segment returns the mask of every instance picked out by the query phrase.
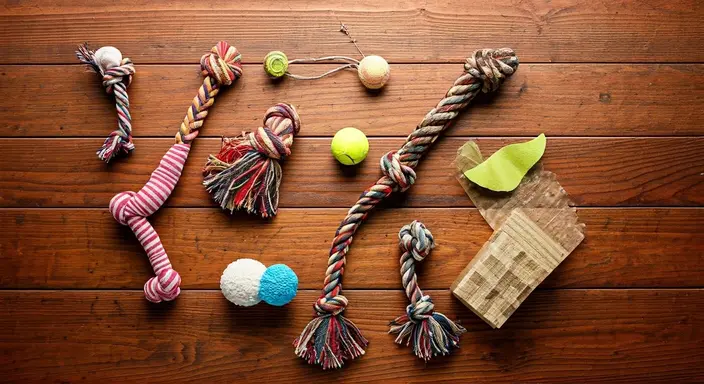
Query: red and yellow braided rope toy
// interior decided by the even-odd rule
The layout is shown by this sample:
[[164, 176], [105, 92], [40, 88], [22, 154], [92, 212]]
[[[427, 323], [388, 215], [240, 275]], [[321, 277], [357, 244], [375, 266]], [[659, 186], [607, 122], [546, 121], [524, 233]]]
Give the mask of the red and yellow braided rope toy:
[[294, 341], [295, 353], [312, 364], [319, 364], [324, 368], [341, 368], [345, 361], [363, 355], [368, 342], [353, 323], [342, 315], [349, 302], [342, 294], [342, 282], [347, 254], [356, 231], [372, 209], [395, 191], [405, 192], [414, 182], [416, 178], [414, 169], [430, 147], [459, 114], [480, 92], [489, 93], [497, 90], [505, 78], [512, 75], [518, 67], [518, 59], [510, 48], [498, 49], [487, 49], [476, 51], [465, 61], [463, 74], [457, 78], [445, 97], [427, 114], [423, 120], [409, 136], [400, 150], [390, 152], [382, 157], [380, 163], [384, 176], [363, 193], [337, 229], [330, 252], [322, 294], [314, 305], [316, 316], [304, 329], [299, 337]]
[[230, 85], [242, 75], [240, 60], [241, 56], [237, 50], [222, 40], [201, 58], [202, 73], [205, 77], [197, 95], [190, 106], [175, 138], [176, 142], [163, 157], [158, 167], [151, 175], [146, 185], [137, 193], [130, 191], [122, 192], [114, 196], [110, 203], [110, 210], [113, 216], [119, 223], [130, 227], [146, 251], [155, 274], [144, 286], [145, 297], [153, 302], [169, 301], [174, 299], [180, 294], [181, 277], [173, 268], [158, 235], [146, 218], [154, 213], [161, 207], [171, 194], [180, 177], [191, 146], [191, 142], [196, 138], [221, 87]]

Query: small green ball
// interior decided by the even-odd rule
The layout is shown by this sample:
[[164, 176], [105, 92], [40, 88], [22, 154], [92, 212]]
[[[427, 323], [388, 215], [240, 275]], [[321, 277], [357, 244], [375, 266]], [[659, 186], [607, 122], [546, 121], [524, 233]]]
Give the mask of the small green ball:
[[336, 160], [345, 165], [354, 165], [359, 163], [365, 159], [368, 153], [369, 147], [369, 143], [367, 138], [364, 133], [357, 129], [352, 127], [348, 127], [340, 130], [335, 134], [331, 144], [331, 151]]
[[283, 52], [279, 51], [270, 51], [266, 56], [264, 62], [264, 68], [267, 74], [273, 78], [279, 78], [285, 75], [288, 68], [288, 58]]

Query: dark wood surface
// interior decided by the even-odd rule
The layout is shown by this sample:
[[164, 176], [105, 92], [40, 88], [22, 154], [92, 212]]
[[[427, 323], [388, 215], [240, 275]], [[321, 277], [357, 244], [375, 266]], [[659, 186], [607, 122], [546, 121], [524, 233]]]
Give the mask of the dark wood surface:
[[[0, 382], [32, 383], [117, 382], [471, 382], [690, 383], [704, 381], [704, 58], [704, 4], [696, 0], [533, 0], [475, 3], [458, 0], [319, 2], [311, 0], [271, 1], [146, 1], [3, 0], [0, 15]], [[493, 330], [452, 297], [447, 288], [492, 233], [454, 178], [450, 164], [459, 145], [475, 137], [485, 153], [543, 132], [549, 137], [544, 163], [572, 196], [587, 227], [586, 240], [527, 300], [500, 330]], [[344, 290], [351, 303], [347, 313], [371, 342], [366, 355], [338, 371], [323, 371], [295, 357], [291, 343], [311, 317], [311, 306], [321, 288], [329, 244], [337, 225], [361, 191], [379, 176], [378, 157], [397, 147], [454, 80], [465, 57], [476, 48], [514, 47], [523, 64], [495, 96], [480, 98], [438, 142], [418, 169], [418, 182], [403, 196], [395, 196], [363, 225], [349, 255]], [[152, 274], [143, 251], [130, 230], [115, 223], [106, 208], [114, 193], [141, 188], [167, 147], [201, 79], [197, 62], [202, 54], [221, 38], [229, 41], [243, 53], [244, 75], [236, 86], [220, 95], [189, 157], [183, 177], [169, 202], [152, 220], [183, 280], [183, 294], [173, 303], [153, 305], [145, 301], [140, 288]], [[297, 105], [304, 125], [284, 166], [280, 214], [270, 222], [219, 211], [200, 185], [202, 164], [219, 146], [219, 138], [256, 128], [268, 107], [281, 100]], [[397, 229], [414, 219], [422, 220], [433, 232], [439, 245], [419, 270], [420, 285], [433, 297], [437, 309], [466, 326], [458, 354], [424, 363], [386, 334], [388, 322], [403, 312], [407, 303], [399, 286]], [[73, 50], [83, 40], [95, 47], [114, 44], [136, 63], [137, 73], [130, 91], [137, 150], [129, 157], [105, 166], [93, 154], [115, 125], [115, 110], [97, 79], [76, 63]], [[269, 82], [260, 66], [266, 52], [279, 48], [294, 57], [357, 53], [338, 28], [344, 21], [365, 53], [381, 54], [392, 63], [392, 80], [380, 94], [366, 93], [354, 74], [344, 73], [315, 82]], [[220, 273], [229, 262], [244, 257], [290, 265], [300, 277], [300, 295], [284, 309], [261, 305], [246, 309], [230, 305], [218, 291]], [[329, 155], [330, 136], [345, 126], [357, 126], [370, 136], [370, 157], [355, 170], [343, 169]], [[301, 73], [325, 71], [326, 65], [298, 66]]]

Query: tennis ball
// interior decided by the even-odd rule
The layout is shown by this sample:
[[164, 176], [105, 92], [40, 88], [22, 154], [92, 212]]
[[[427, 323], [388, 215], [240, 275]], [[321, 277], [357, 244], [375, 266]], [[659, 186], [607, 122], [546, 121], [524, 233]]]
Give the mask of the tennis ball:
[[386, 83], [390, 76], [390, 67], [386, 60], [379, 56], [373, 55], [364, 57], [360, 62], [358, 69], [358, 76], [365, 87], [369, 89], [381, 89]]
[[369, 145], [367, 138], [364, 133], [357, 129], [352, 127], [347, 127], [338, 131], [333, 138], [331, 144], [331, 151], [336, 160], [345, 165], [354, 165], [359, 163], [365, 159], [368, 153]]

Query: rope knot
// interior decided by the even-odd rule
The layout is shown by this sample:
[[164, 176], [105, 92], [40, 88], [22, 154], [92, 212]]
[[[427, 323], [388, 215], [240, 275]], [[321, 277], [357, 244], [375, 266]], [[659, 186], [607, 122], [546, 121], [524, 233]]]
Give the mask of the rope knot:
[[397, 151], [391, 151], [382, 156], [380, 162], [380, 166], [383, 173], [395, 183], [395, 189], [404, 192], [412, 186], [416, 178], [416, 173], [411, 167], [401, 162], [400, 157]]
[[125, 87], [126, 88], [130, 86], [135, 70], [133, 63], [129, 58], [125, 58], [121, 61], [121, 65], [104, 70], [102, 84], [108, 94], [114, 93], [114, 86], [118, 83], [124, 83]]
[[209, 52], [202, 56], [201, 61], [201, 65], [202, 73], [216, 80], [219, 85], [230, 85], [242, 75], [241, 60], [241, 55], [236, 48], [223, 41], [219, 41]]
[[429, 255], [431, 251], [435, 246], [434, 239], [431, 233], [424, 224], [415, 220], [411, 223], [403, 226], [399, 232], [399, 244], [404, 252], [409, 252], [415, 260], [419, 262]]
[[430, 296], [424, 294], [415, 304], [409, 304], [406, 308], [406, 313], [409, 320], [413, 323], [417, 323], [421, 322], [426, 319], [431, 317], [434, 312], [434, 305]]
[[282, 160], [291, 154], [291, 146], [293, 142], [293, 137], [300, 131], [300, 119], [298, 114], [292, 106], [288, 104], [281, 103], [269, 108], [265, 116], [263, 126], [248, 134], [248, 138], [250, 145], [260, 153], [270, 158], [278, 160]]
[[123, 225], [128, 225], [128, 220], [136, 216], [136, 213], [132, 210], [127, 209], [128, 205], [132, 200], [136, 193], [131, 191], [126, 191], [118, 194], [114, 196], [111, 200], [109, 205], [109, 209], [116, 221]]
[[173, 268], [164, 268], [155, 276], [149, 279], [144, 286], [145, 297], [150, 301], [156, 303], [163, 301], [173, 301], [180, 293], [181, 276]]
[[475, 51], [466, 61], [464, 66], [466, 72], [482, 82], [482, 91], [485, 93], [497, 90], [505, 78], [512, 75], [517, 68], [519, 63], [514, 51], [509, 48], [503, 48], [499, 49], [485, 49]]
[[328, 298], [324, 296], [320, 297], [314, 304], [314, 309], [318, 316], [336, 316], [344, 311], [348, 304], [348, 300], [345, 296], [341, 295], [337, 295], [331, 298]]

